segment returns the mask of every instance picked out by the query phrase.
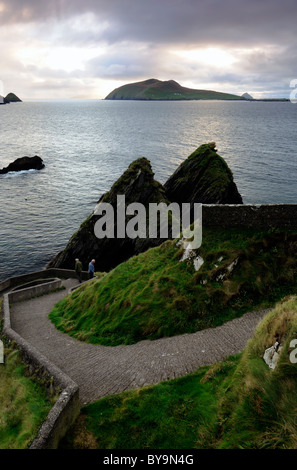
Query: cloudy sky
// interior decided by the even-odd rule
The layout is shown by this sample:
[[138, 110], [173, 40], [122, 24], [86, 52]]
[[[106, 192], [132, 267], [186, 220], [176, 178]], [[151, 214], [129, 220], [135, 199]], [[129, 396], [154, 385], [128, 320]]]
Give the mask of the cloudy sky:
[[93, 98], [103, 98], [113, 89], [126, 83], [153, 78], [164, 80], [174, 79], [184, 86], [242, 94], [247, 91], [256, 97], [290, 97], [290, 80], [297, 79], [297, 0], [0, 0], [0, 39], [1, 51], [0, 74], [5, 94], [12, 90], [23, 99], [88, 97]]

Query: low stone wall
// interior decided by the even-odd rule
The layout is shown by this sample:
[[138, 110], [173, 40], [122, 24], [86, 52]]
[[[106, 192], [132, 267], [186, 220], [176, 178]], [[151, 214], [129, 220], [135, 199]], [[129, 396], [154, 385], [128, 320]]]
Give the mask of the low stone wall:
[[[75, 270], [72, 270], [53, 268], [43, 270], [21, 275], [12, 277], [0, 282], [0, 295], [7, 290], [24, 284], [37, 279], [57, 277], [58, 278], [77, 278]], [[84, 271], [82, 273], [82, 280], [89, 280], [88, 272]]]
[[249, 228], [261, 230], [268, 230], [272, 228], [279, 229], [288, 229], [297, 230], [297, 204], [263, 204], [259, 205], [202, 205], [202, 226], [212, 228]]
[[46, 375], [50, 383], [55, 390], [60, 392], [58, 399], [52, 408], [40, 429], [38, 435], [31, 445], [30, 449], [56, 449], [60, 441], [64, 436], [79, 414], [80, 410], [79, 390], [78, 385], [30, 344], [11, 328], [10, 309], [10, 298], [11, 294], [4, 294], [3, 312], [4, 322], [3, 333], [9, 341], [14, 341], [20, 351], [25, 362], [29, 365], [32, 372], [37, 373], [42, 376]]
[[46, 283], [46, 279], [45, 278], [44, 283], [36, 285], [37, 286], [26, 287], [16, 290], [10, 292], [9, 295], [10, 302], [17, 302], [41, 295], [47, 294], [61, 287], [62, 283], [61, 279], [57, 278]]

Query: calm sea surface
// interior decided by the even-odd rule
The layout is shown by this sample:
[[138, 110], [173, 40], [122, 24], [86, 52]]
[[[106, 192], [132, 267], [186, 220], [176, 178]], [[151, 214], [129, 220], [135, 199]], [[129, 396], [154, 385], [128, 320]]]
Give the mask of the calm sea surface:
[[64, 247], [69, 238], [93, 209], [100, 196], [107, 191], [133, 160], [145, 156], [150, 160], [157, 179], [163, 184], [182, 161], [201, 144], [215, 140], [220, 155], [224, 157], [233, 172], [236, 183], [245, 203], [297, 203], [297, 106], [288, 102], [278, 103], [266, 102], [158, 102], [70, 100], [28, 102], [0, 106], [0, 169], [21, 156], [40, 155], [46, 165], [45, 170], [24, 172], [0, 176], [0, 279], [43, 268], [50, 259]]

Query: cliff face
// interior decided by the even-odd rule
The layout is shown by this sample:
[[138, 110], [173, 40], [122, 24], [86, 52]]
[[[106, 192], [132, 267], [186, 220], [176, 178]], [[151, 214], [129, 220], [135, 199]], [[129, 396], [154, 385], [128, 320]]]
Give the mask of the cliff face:
[[[119, 179], [115, 182], [110, 191], [103, 195], [98, 203], [103, 202], [110, 203], [114, 209], [114, 232], [115, 238], [97, 238], [94, 233], [94, 227], [100, 216], [93, 213], [85, 220], [79, 229], [70, 239], [65, 249], [61, 252], [49, 263], [48, 267], [68, 268], [73, 270], [76, 257], [82, 261], [85, 271], [91, 258], [96, 258], [96, 271], [108, 271], [129, 258], [161, 244], [165, 239], [160, 237], [158, 232], [157, 238], [149, 238], [148, 233], [146, 238], [117, 238], [117, 223], [116, 212], [118, 195], [124, 195], [126, 206], [134, 202], [140, 202], [146, 207], [148, 215], [149, 204], [163, 202], [167, 204], [171, 202], [183, 203], [190, 202], [192, 207], [194, 203], [219, 204], [242, 204], [242, 199], [233, 180], [232, 173], [223, 159], [214, 151], [215, 143], [201, 145], [176, 171], [166, 183], [164, 187], [154, 179], [154, 175], [149, 161], [144, 158], [134, 161]], [[171, 228], [169, 223], [168, 238], [171, 238]], [[132, 217], [126, 216], [125, 225]]]
[[202, 145], [184, 161], [167, 181], [164, 186], [166, 196], [169, 200], [177, 202], [180, 204], [185, 203], [191, 203], [192, 208], [194, 203], [213, 204], [243, 204], [242, 198], [233, 179], [232, 173], [224, 159], [218, 155], [215, 149], [215, 142]]
[[[60, 253], [49, 263], [48, 267], [60, 267], [73, 269], [75, 258], [79, 258], [83, 263], [83, 267], [86, 271], [89, 262], [92, 258], [96, 259], [95, 269], [102, 271], [108, 271], [117, 265], [131, 257], [145, 251], [150, 248], [161, 244], [165, 240], [158, 238], [139, 238], [131, 239], [127, 237], [124, 238], [97, 238], [94, 233], [94, 227], [97, 221], [100, 217], [94, 213], [85, 220], [77, 232], [72, 236], [64, 250]], [[117, 205], [117, 195], [124, 195], [126, 206], [134, 202], [138, 202], [143, 204], [148, 209], [149, 203], [169, 202], [165, 198], [163, 186], [155, 180], [150, 163], [147, 159], [142, 158], [133, 162], [120, 178], [115, 182], [110, 191], [104, 194], [100, 199], [98, 205], [101, 202], [110, 203], [114, 209], [115, 216], [114, 219], [115, 237], [118, 230], [116, 213]], [[126, 216], [125, 221], [125, 226], [130, 219], [132, 216]]]

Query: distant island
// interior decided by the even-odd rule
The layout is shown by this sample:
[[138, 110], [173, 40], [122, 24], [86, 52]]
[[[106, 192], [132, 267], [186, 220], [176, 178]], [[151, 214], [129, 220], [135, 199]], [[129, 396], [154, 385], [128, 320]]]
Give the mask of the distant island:
[[105, 100], [152, 100], [159, 101], [163, 100], [167, 101], [176, 100], [226, 100], [249, 101], [257, 102], [262, 101], [268, 102], [269, 101], [275, 102], [284, 101], [289, 101], [289, 99], [283, 98], [265, 98], [255, 99], [247, 92], [242, 94], [241, 96], [237, 95], [209, 90], [204, 90], [187, 88], [182, 86], [174, 80], [164, 81], [156, 79], [149, 79], [144, 81], [127, 84], [115, 89], [105, 97]]
[[165, 81], [161, 81], [157, 79], [149, 79], [144, 81], [124, 85], [114, 90], [106, 96], [105, 100], [245, 100], [245, 98], [234, 94], [224, 93], [208, 90], [199, 90], [188, 88], [182, 86], [174, 80]]
[[264, 102], [274, 102], [291, 101], [287, 98], [261, 98], [257, 99], [253, 98], [250, 94], [246, 92], [240, 96], [245, 99], [247, 101], [254, 101], [259, 102], [257, 101]]
[[3, 104], [11, 103], [16, 102], [22, 102], [22, 100], [17, 96], [13, 93], [12, 92], [8, 94], [7, 95], [6, 97], [2, 97], [0, 94], [0, 105]]

